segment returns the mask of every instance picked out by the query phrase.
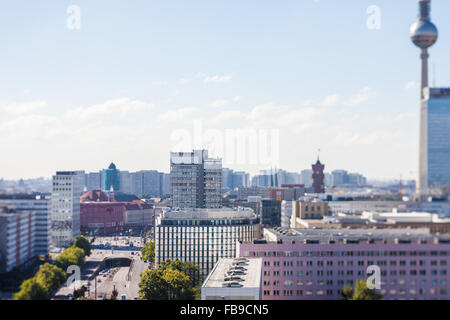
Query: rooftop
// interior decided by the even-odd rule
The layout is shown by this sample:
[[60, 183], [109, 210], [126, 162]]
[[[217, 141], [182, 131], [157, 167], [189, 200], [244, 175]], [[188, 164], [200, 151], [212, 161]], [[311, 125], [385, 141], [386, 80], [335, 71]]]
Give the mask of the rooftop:
[[240, 288], [244, 287], [251, 288], [256, 288], [260, 286], [262, 267], [262, 259], [251, 259], [245, 258], [225, 259], [223, 258], [218, 260], [214, 268], [204, 282], [202, 287], [207, 288]]
[[193, 219], [200, 220], [223, 219], [246, 219], [255, 217], [255, 213], [251, 208], [245, 207], [235, 207], [231, 208], [227, 208], [209, 209], [198, 208], [176, 209], [169, 209], [164, 212], [164, 219]]
[[378, 229], [373, 228], [355, 229], [288, 229], [279, 227], [277, 228], [264, 230], [264, 239], [273, 242], [278, 242], [280, 241], [290, 243], [328, 243], [332, 242], [337, 243], [358, 243], [362, 242], [373, 243], [408, 243], [412, 242], [429, 243], [450, 243], [450, 236], [435, 236], [430, 234], [429, 228]]

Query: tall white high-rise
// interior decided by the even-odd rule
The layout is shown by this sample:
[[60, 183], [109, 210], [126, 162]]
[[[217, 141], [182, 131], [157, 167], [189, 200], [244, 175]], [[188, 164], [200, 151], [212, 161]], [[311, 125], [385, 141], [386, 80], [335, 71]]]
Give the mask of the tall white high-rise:
[[56, 247], [65, 247], [70, 246], [76, 236], [80, 235], [80, 197], [83, 191], [84, 185], [84, 171], [59, 171], [52, 177], [51, 218], [51, 224], [52, 244]]

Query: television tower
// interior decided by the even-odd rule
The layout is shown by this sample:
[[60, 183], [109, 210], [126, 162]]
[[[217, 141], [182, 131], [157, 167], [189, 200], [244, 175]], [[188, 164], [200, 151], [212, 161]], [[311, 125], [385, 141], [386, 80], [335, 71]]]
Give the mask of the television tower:
[[431, 21], [430, 15], [431, 7], [431, 0], [418, 0], [419, 6], [419, 10], [420, 14], [416, 22], [411, 26], [410, 33], [413, 43], [421, 49], [421, 83], [420, 87], [421, 93], [421, 100], [424, 99], [424, 88], [428, 87], [428, 60], [429, 56], [428, 52], [428, 48], [434, 45], [438, 38], [438, 31], [435, 25]]
[[431, 7], [431, 0], [418, 0], [419, 8], [419, 15], [417, 21], [411, 26], [410, 33], [411, 39], [414, 44], [421, 49], [421, 69], [420, 92], [420, 108], [419, 157], [419, 171], [417, 183], [417, 192], [421, 200], [428, 192], [428, 109], [428, 105], [425, 101], [425, 88], [429, 87], [428, 78], [428, 57], [429, 59], [428, 49], [435, 44], [438, 38], [438, 31], [436, 27], [431, 21], [430, 15]]

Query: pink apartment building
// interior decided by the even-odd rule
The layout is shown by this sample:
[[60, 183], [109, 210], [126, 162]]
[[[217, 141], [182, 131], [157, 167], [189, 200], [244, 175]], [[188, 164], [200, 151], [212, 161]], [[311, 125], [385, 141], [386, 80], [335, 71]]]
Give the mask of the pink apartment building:
[[375, 230], [371, 229], [343, 230], [287, 230], [281, 229], [265, 229], [265, 240], [239, 244], [237, 249], [239, 257], [262, 258], [261, 296], [263, 300], [331, 300], [342, 299], [341, 291], [345, 284], [354, 285], [357, 280], [364, 280], [368, 278], [366, 272], [368, 267], [373, 265], [380, 266], [381, 292], [384, 299], [450, 299], [450, 237], [442, 237], [431, 236], [428, 229], [409, 229]]

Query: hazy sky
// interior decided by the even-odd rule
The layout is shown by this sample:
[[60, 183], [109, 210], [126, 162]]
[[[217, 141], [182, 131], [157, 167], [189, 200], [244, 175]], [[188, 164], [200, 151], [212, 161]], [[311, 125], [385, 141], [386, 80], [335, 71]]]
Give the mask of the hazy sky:
[[[57, 170], [79, 169], [94, 171], [107, 167], [112, 160], [122, 170], [154, 169], [169, 172], [169, 152], [192, 147], [208, 147], [214, 155], [224, 157], [224, 166], [255, 172], [272, 166], [260, 152], [268, 140], [275, 151], [268, 158], [280, 160], [276, 165], [291, 172], [308, 168], [315, 161], [319, 147], [327, 171], [342, 169], [362, 173], [371, 178], [414, 178], [417, 172], [419, 50], [410, 43], [409, 30], [418, 13], [416, 0], [269, 0], [189, 0], [127, 1], [101, 0], [41, 1], [16, 0], [0, 2], [0, 177], [11, 178], [49, 176]], [[438, 42], [431, 50], [431, 71], [436, 66], [435, 78], [437, 86], [450, 86], [450, 19], [450, 0], [433, 0], [432, 18], [441, 32]], [[239, 161], [235, 160], [226, 137], [228, 133], [243, 137], [242, 128], [256, 135], [243, 148], [248, 154]], [[367, 8], [373, 4], [381, 9], [381, 29], [369, 29]], [[67, 12], [70, 5], [80, 9], [80, 29], [77, 29], [76, 10]]]

